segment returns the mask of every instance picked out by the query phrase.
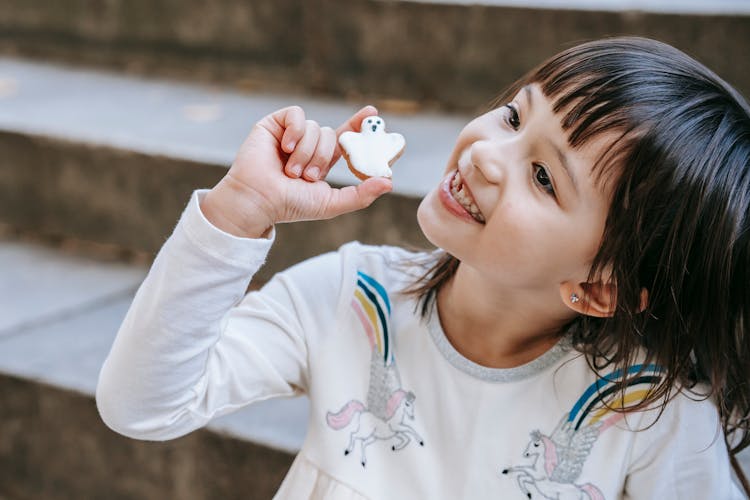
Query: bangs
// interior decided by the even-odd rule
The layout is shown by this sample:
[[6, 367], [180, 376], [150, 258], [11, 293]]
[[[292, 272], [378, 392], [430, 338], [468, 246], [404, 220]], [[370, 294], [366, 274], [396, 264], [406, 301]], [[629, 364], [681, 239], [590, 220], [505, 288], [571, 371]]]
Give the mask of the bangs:
[[538, 83], [544, 95], [552, 100], [554, 114], [560, 114], [562, 127], [568, 134], [568, 141], [572, 148], [577, 148], [606, 131], [628, 131], [633, 129], [635, 124], [632, 107], [626, 104], [634, 102], [633, 95], [642, 92], [643, 82], [632, 72], [619, 72], [604, 61], [589, 57], [580, 52], [562, 54], [536, 70], [530, 75], [529, 83]]
[[649, 122], [647, 114], [640, 111], [644, 107], [642, 101], [645, 72], [650, 69], [633, 67], [632, 60], [625, 51], [619, 52], [610, 46], [604, 48], [593, 42], [588, 46], [580, 46], [573, 50], [566, 51], [549, 60], [528, 74], [526, 78], [527, 84], [539, 84], [543, 94], [552, 101], [553, 112], [560, 117], [561, 125], [567, 136], [568, 143], [572, 148], [577, 149], [607, 133], [614, 138], [592, 168], [592, 173], [598, 183], [608, 173], [623, 165], [631, 152], [636, 139], [641, 135], [638, 131]]
[[[607, 134], [612, 140], [591, 170], [597, 183], [610, 173], [621, 173], [634, 147], [660, 120], [656, 113], [669, 107], [675, 91], [689, 93], [691, 89], [674, 89], [675, 76], [685, 73], [673, 69], [670, 60], [679, 51], [658, 42], [629, 38], [622, 38], [590, 42], [567, 50], [549, 59], [514, 83], [502, 97], [493, 103], [493, 107], [509, 102], [525, 85], [538, 84], [543, 94], [551, 101], [553, 112], [559, 117], [569, 145], [576, 149]], [[653, 44], [657, 44], [662, 52], [655, 56]]]

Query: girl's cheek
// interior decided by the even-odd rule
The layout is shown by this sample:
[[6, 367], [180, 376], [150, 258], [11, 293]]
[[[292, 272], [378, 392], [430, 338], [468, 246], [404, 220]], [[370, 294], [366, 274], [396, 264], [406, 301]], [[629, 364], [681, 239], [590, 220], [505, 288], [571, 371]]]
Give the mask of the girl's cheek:
[[526, 214], [522, 209], [522, 205], [514, 201], [503, 201], [496, 206], [491, 215], [498, 223], [497, 230], [498, 236], [505, 239], [509, 242], [517, 244], [523, 244], [525, 239], [529, 236], [532, 231]]

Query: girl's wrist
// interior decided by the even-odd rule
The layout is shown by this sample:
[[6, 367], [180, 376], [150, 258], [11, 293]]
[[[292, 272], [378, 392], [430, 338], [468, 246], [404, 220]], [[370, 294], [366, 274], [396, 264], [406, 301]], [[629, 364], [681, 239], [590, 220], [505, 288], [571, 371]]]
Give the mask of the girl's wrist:
[[274, 224], [273, 219], [267, 215], [260, 202], [255, 200], [244, 191], [240, 190], [231, 177], [226, 176], [215, 187], [208, 191], [201, 201], [200, 206], [202, 213], [209, 222], [219, 229], [234, 236], [245, 238], [264, 238], [268, 236]]

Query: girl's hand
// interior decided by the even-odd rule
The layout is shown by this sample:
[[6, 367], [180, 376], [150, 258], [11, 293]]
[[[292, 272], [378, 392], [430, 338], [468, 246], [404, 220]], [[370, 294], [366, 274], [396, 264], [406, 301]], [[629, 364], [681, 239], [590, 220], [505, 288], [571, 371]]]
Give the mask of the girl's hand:
[[204, 198], [201, 204], [202, 211], [213, 224], [227, 232], [241, 237], [259, 237], [267, 233], [275, 223], [305, 220], [327, 219], [369, 206], [376, 198], [392, 189], [391, 179], [371, 178], [358, 185], [335, 189], [323, 180], [341, 155], [337, 137], [347, 131], [358, 131], [362, 120], [378, 112], [373, 106], [365, 106], [334, 131], [331, 127], [321, 127], [314, 121], [305, 119], [304, 111], [299, 106], [291, 106], [266, 116], [257, 123], [241, 146], [236, 158], [228, 173]]

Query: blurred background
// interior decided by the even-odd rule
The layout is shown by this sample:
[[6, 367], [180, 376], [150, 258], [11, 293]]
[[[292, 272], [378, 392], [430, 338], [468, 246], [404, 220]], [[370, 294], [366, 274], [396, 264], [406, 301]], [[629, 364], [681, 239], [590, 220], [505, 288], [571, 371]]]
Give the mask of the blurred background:
[[[291, 104], [303, 104], [310, 118], [335, 127], [363, 104], [376, 104], [391, 130], [405, 134], [408, 147], [394, 169], [395, 192], [360, 214], [327, 221], [278, 227], [278, 241], [259, 277], [259, 284], [284, 267], [353, 239], [373, 243], [425, 246], [414, 216], [420, 197], [437, 182], [457, 132], [470, 117], [481, 111], [504, 87], [545, 58], [580, 41], [617, 34], [643, 35], [671, 43], [711, 67], [748, 97], [750, 91], [750, 0], [507, 0], [503, 1], [297, 0], [0, 0], [0, 499], [192, 499], [271, 498], [304, 438], [307, 404], [304, 398], [264, 403], [220, 419], [206, 429], [167, 443], [140, 443], [115, 435], [100, 422], [93, 399], [98, 372], [136, 289], [194, 189], [211, 187], [221, 178], [253, 123], [270, 111]], [[329, 178], [338, 185], [356, 180], [339, 164]]]

